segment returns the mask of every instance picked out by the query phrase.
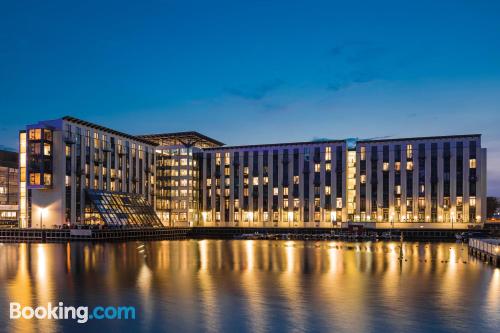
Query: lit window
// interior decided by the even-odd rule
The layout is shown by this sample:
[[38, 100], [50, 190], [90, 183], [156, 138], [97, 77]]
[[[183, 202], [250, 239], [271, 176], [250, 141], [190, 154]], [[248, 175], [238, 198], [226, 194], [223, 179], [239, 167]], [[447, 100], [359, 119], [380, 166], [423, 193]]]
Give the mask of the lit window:
[[330, 195], [331, 193], [331, 187], [329, 186], [325, 186], [325, 193], [326, 195]]
[[299, 184], [299, 176], [293, 176], [293, 183], [295, 184]]
[[244, 167], [243, 170], [244, 175], [248, 175], [249, 173], [249, 168], [248, 167]]
[[476, 168], [476, 159], [470, 159], [469, 162], [469, 167], [472, 169]]
[[225, 165], [229, 165], [230, 163], [230, 153], [225, 153]]
[[395, 161], [395, 169], [396, 171], [400, 171], [400, 166], [401, 162], [397, 161], [396, 163]]
[[360, 147], [360, 160], [365, 160], [366, 158], [366, 147]]
[[207, 186], [211, 186], [212, 182], [211, 178], [207, 178], [206, 183]]
[[300, 200], [298, 198], [294, 198], [293, 202], [294, 204], [294, 208], [299, 208], [300, 206]]
[[341, 207], [342, 209], [342, 198], [337, 198], [336, 201], [336, 208], [340, 209]]
[[283, 190], [283, 195], [288, 195], [288, 187], [284, 187]]
[[220, 165], [221, 163], [221, 155], [220, 153], [216, 153], [216, 165]]
[[470, 207], [475, 207], [476, 205], [476, 198], [474, 197], [470, 197], [470, 201], [469, 203]]
[[387, 162], [383, 162], [383, 171], [388, 171], [389, 169], [389, 163]]
[[263, 182], [264, 184], [268, 184], [268, 180], [269, 181], [267, 176], [263, 177]]
[[365, 184], [366, 182], [366, 175], [360, 175], [360, 182], [361, 184]]
[[318, 163], [316, 163], [314, 167], [315, 171], [316, 172], [320, 172], [321, 165]]
[[259, 183], [259, 178], [257, 177], [253, 177], [253, 185], [258, 185]]
[[411, 161], [407, 161], [406, 169], [409, 171], [413, 170], [413, 162]]
[[330, 161], [331, 159], [331, 147], [326, 147], [325, 150], [325, 159], [326, 161]]
[[406, 158], [408, 159], [412, 159], [413, 157], [413, 151], [411, 143], [410, 145], [409, 143], [406, 147]]
[[331, 171], [331, 163], [326, 163], [325, 166], [325, 170], [327, 171]]
[[278, 193], [278, 189], [279, 188], [275, 187], [273, 189], [273, 195], [278, 195], [279, 191]]
[[401, 194], [401, 186], [399, 185], [398, 184], [395, 188], [396, 195], [397, 194]]

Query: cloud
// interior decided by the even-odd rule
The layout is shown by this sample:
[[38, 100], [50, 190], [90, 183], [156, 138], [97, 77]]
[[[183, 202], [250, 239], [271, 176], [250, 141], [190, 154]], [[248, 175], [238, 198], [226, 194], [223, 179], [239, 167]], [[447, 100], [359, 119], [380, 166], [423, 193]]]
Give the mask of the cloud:
[[284, 85], [284, 81], [280, 79], [273, 80], [267, 81], [256, 86], [252, 87], [245, 85], [239, 87], [235, 87], [226, 89], [226, 92], [230, 94], [244, 99], [257, 101], [263, 99], [271, 93], [279, 88]]
[[377, 44], [370, 42], [355, 41], [351, 42], [348, 42], [341, 44], [336, 45], [331, 48], [329, 54], [334, 58], [338, 59], [343, 60], [350, 63], [360, 63], [368, 61], [371, 62], [375, 59], [383, 55], [387, 52], [386, 48], [379, 44]]
[[380, 63], [386, 53], [386, 49], [380, 45], [368, 42], [349, 42], [336, 45], [330, 49], [329, 53], [335, 64], [336, 65], [330, 81], [327, 85], [327, 89], [331, 91], [337, 91], [348, 88], [354, 85], [365, 84], [379, 79], [383, 79], [385, 74], [384, 66]]
[[363, 84], [371, 82], [381, 78], [381, 77], [375, 74], [368, 71], [362, 72], [364, 71], [355, 71], [357, 72], [348, 73], [331, 80], [327, 85], [327, 89], [331, 91], [337, 91], [348, 88], [355, 85]]

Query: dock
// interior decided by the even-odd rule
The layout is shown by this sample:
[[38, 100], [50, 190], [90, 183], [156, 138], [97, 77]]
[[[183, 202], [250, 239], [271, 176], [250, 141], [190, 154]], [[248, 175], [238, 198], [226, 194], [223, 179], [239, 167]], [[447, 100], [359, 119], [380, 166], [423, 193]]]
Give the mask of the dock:
[[469, 253], [474, 256], [496, 267], [500, 267], [500, 238], [480, 239], [474, 239], [469, 239]]
[[88, 241], [118, 241], [141, 240], [163, 240], [184, 239], [190, 234], [190, 228], [138, 228], [116, 229], [29, 229], [13, 228], [11, 229], [0, 229], [0, 242], [33, 242], [37, 243], [46, 242]]

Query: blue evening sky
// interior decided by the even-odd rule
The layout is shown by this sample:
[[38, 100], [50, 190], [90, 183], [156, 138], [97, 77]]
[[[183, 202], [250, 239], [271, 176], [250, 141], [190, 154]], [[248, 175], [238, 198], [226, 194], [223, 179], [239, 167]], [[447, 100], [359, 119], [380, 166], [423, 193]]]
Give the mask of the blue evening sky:
[[500, 9], [500, 0], [403, 1], [185, 1], [28, 1], [2, 0], [0, 6], [0, 145], [16, 148], [17, 130], [38, 120], [70, 115], [133, 134], [190, 130], [196, 130], [230, 144], [238, 144], [304, 141], [320, 138], [368, 138], [483, 133], [483, 146], [488, 148], [489, 195], [500, 195]]

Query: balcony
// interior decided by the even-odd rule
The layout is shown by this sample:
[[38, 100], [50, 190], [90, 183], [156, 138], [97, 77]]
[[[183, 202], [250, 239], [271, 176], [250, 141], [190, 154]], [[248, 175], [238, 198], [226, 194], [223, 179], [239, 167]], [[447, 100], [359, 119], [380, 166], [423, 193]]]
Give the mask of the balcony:
[[66, 133], [64, 137], [64, 143], [72, 145], [77, 143], [76, 135], [70, 133]]

